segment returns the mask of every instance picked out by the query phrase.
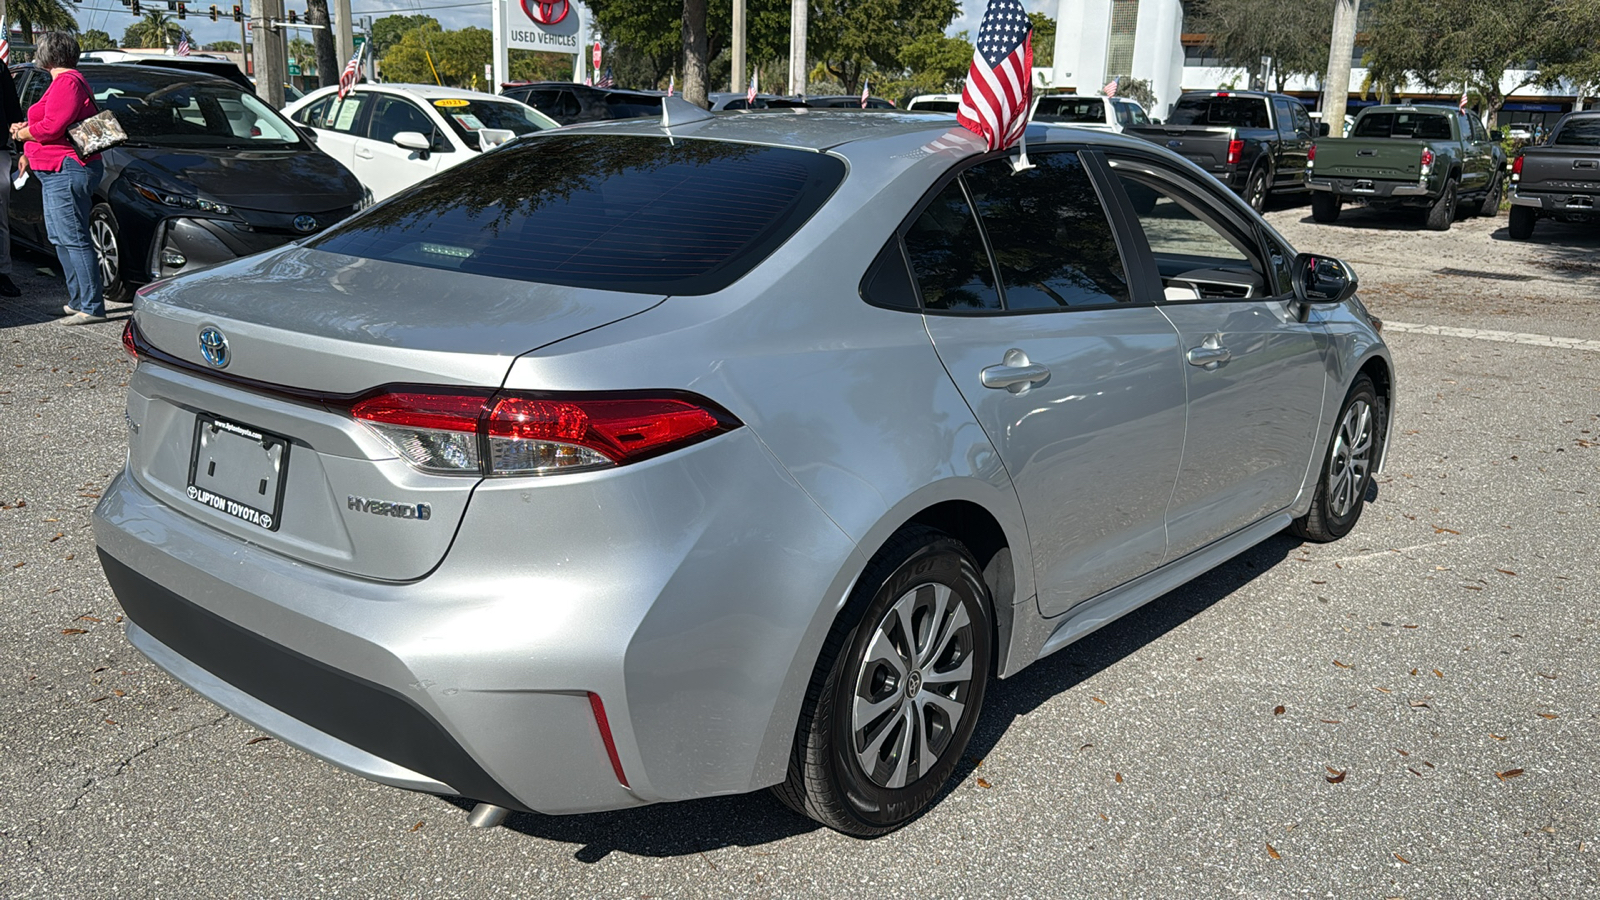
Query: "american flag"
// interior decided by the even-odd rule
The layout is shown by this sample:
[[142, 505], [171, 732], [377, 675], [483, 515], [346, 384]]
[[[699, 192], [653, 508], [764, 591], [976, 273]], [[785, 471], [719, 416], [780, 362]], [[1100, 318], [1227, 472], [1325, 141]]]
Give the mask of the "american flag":
[[1104, 86], [1103, 93], [1108, 97], [1115, 97], [1116, 95], [1120, 79], [1120, 76], [1114, 78]]
[[753, 108], [758, 92], [758, 69], [752, 72], [749, 85], [746, 94], [747, 108]]
[[9, 25], [4, 19], [0, 19], [0, 64], [7, 64], [9, 60], [10, 47], [9, 46], [9, 38], [10, 30]]
[[860, 101], [861, 108], [863, 109], [867, 108], [869, 96], [869, 80], [864, 78], [863, 88]]
[[981, 21], [973, 58], [957, 113], [957, 120], [961, 125], [984, 138], [990, 150], [1004, 149], [1015, 143], [1025, 130], [1032, 97], [1032, 28], [1026, 11], [1019, 0], [991, 0]]
[[667, 96], [673, 96], [675, 92], [675, 73], [669, 76], [669, 86], [667, 90]]
[[181, 56], [189, 56], [191, 51], [190, 37], [187, 32], [183, 32], [178, 43], [176, 51], [176, 55]]
[[1467, 112], [1468, 102], [1468, 93], [1466, 88], [1464, 88], [1458, 106], [1458, 110], [1463, 113]]
[[614, 87], [614, 81], [611, 67], [607, 66], [603, 74], [596, 83], [596, 87], [606, 88]]
[[343, 70], [339, 79], [337, 97], [341, 101], [361, 79], [360, 63], [367, 44], [363, 43], [356, 51]]

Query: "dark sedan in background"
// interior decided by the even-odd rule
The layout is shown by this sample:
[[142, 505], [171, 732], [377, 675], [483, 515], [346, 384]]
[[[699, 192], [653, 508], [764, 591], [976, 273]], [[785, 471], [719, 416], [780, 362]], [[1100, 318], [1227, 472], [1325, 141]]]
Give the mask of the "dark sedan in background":
[[[125, 300], [135, 286], [276, 247], [323, 229], [363, 207], [367, 196], [358, 179], [264, 102], [227, 79], [199, 73], [120, 64], [81, 65], [101, 108], [113, 111], [129, 136], [128, 142], [103, 154], [104, 176], [96, 191], [90, 229], [109, 300]], [[17, 242], [49, 253], [38, 179], [12, 195], [9, 207], [11, 234]], [[23, 111], [39, 100], [50, 82], [49, 73], [30, 64], [11, 68]]]

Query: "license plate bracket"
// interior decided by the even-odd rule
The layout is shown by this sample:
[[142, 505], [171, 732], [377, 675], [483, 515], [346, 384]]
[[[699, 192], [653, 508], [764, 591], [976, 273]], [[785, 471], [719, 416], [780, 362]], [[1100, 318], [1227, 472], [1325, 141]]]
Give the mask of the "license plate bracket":
[[286, 438], [206, 414], [198, 414], [196, 418], [187, 489], [188, 498], [212, 509], [268, 531], [277, 531], [281, 522], [284, 489], [291, 444]]

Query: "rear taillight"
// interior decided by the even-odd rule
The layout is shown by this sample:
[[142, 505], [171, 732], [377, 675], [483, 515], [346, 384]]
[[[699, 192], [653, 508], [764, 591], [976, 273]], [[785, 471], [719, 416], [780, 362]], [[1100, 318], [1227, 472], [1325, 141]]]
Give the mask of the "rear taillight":
[[1310, 166], [1314, 165], [1317, 149], [1315, 144], [1313, 142], [1308, 149], [1307, 161], [1307, 165]]
[[121, 343], [124, 350], [135, 363], [138, 363], [139, 355], [135, 338], [133, 320], [131, 315], [126, 322], [121, 337]]
[[1512, 181], [1519, 181], [1523, 170], [1524, 162], [1524, 157], [1520, 154], [1514, 161], [1512, 167]]
[[414, 467], [430, 473], [498, 476], [545, 475], [623, 465], [675, 450], [739, 426], [737, 419], [700, 397], [672, 392], [594, 396], [572, 396], [479, 392], [453, 392], [418, 389], [385, 391], [355, 403], [351, 414], [374, 431]]
[[1421, 174], [1427, 174], [1430, 172], [1436, 157], [1433, 151], [1429, 148], [1423, 148], [1420, 159]]
[[1227, 164], [1232, 165], [1236, 165], [1241, 161], [1245, 143], [1242, 139], [1233, 139], [1229, 141], [1227, 156]]

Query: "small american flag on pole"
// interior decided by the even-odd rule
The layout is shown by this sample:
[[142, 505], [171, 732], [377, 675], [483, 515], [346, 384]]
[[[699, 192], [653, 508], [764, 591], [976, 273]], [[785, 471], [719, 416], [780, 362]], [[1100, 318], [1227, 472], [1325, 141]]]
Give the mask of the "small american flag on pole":
[[754, 104], [758, 93], [758, 70], [753, 70], [746, 94], [746, 100], [747, 108], [754, 108]]
[[1032, 99], [1032, 27], [1026, 11], [1019, 0], [991, 0], [981, 21], [972, 61], [957, 113], [957, 121], [964, 127], [985, 139], [990, 150], [1009, 148], [1021, 137], [1026, 127]]
[[178, 43], [176, 51], [176, 56], [186, 56], [190, 55], [191, 51], [190, 37], [188, 32], [183, 32]]
[[0, 18], [0, 64], [8, 64], [10, 48], [9, 45], [9, 36], [10, 32], [9, 23]]
[[604, 73], [597, 81], [595, 86], [605, 88], [609, 88], [614, 86], [614, 81], [612, 69], [608, 64]]
[[366, 46], [365, 41], [356, 51], [342, 71], [339, 79], [337, 97], [342, 101], [349, 92], [361, 79], [360, 63]]
[[1468, 96], [1468, 92], [1466, 88], [1464, 88], [1458, 106], [1458, 110], [1464, 114], [1467, 110], [1469, 100]]
[[867, 108], [869, 97], [869, 79], [864, 79], [862, 92], [860, 100], [860, 105], [862, 109]]
[[1119, 86], [1120, 76], [1114, 78], [1104, 86], [1103, 93], [1108, 97], [1115, 97]]
[[667, 90], [667, 96], [673, 96], [675, 93], [675, 73], [669, 76], [669, 86]]

